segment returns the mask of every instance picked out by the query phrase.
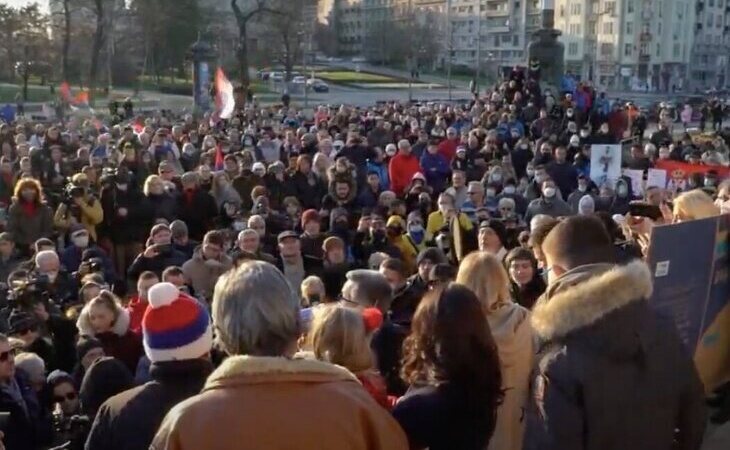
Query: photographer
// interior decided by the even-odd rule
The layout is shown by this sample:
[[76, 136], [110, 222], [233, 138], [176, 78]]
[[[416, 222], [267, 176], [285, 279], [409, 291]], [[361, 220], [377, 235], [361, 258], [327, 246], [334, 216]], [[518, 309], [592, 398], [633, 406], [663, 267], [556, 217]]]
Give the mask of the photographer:
[[[81, 276], [95, 272], [100, 272], [109, 284], [113, 283], [117, 278], [110, 259], [102, 249], [90, 242], [90, 237], [88, 232], [81, 224], [72, 224], [69, 230], [69, 235], [71, 242], [69, 246], [65, 248], [60, 258], [63, 266], [70, 272], [77, 272]], [[88, 266], [91, 264], [96, 264], [93, 269]]]
[[34, 353], [40, 357], [44, 362], [49, 371], [57, 369], [57, 359], [54, 347], [50, 342], [42, 338], [39, 331], [39, 321], [35, 313], [31, 313], [16, 309], [11, 312], [9, 319], [9, 336], [13, 338], [17, 339], [23, 343], [22, 350], [26, 352]]
[[54, 434], [53, 445], [68, 445], [64, 448], [72, 450], [83, 449], [88, 432], [89, 425], [88, 419], [81, 415], [79, 395], [73, 380], [69, 374], [59, 370], [49, 373], [47, 380], [47, 386], [51, 399], [51, 405], [53, 413], [53, 420]]
[[152, 227], [152, 228], [146, 249], [134, 259], [127, 272], [128, 277], [136, 280], [143, 271], [152, 271], [160, 277], [165, 268], [172, 266], [182, 266], [187, 260], [186, 256], [181, 252], [174, 249], [171, 243], [172, 234], [168, 226], [164, 224], [158, 224]]
[[85, 227], [94, 241], [97, 239], [96, 226], [102, 222], [104, 215], [101, 203], [97, 198], [89, 193], [87, 189], [78, 182], [88, 178], [84, 177], [75, 176], [73, 183], [67, 186], [66, 194], [62, 202], [57, 209], [54, 219], [54, 224], [64, 232], [70, 229], [71, 225], [75, 223], [80, 223]]
[[146, 230], [142, 224], [143, 220], [142, 195], [131, 182], [130, 174], [126, 166], [122, 166], [114, 172], [107, 174], [102, 181], [101, 200], [104, 219], [102, 223], [98, 228], [99, 239], [113, 247], [113, 251], [117, 273], [124, 273], [136, 254], [141, 251]]
[[6, 298], [7, 280], [9, 275], [18, 268], [22, 261], [17, 254], [15, 250], [15, 245], [10, 234], [11, 233], [4, 232], [0, 234], [0, 305], [4, 305]]
[[78, 289], [78, 285], [69, 272], [61, 267], [60, 260], [56, 252], [52, 250], [45, 250], [38, 253], [35, 258], [36, 269], [29, 276], [30, 279], [39, 281], [41, 288], [49, 294], [49, 298], [59, 305], [63, 305], [71, 301], [75, 300]]
[[51, 208], [44, 202], [42, 189], [40, 184], [36, 179], [26, 178], [19, 181], [16, 185], [13, 200], [8, 212], [7, 230], [11, 234], [19, 252], [25, 255], [29, 255], [31, 245], [38, 239], [51, 236], [53, 232], [53, 213]]

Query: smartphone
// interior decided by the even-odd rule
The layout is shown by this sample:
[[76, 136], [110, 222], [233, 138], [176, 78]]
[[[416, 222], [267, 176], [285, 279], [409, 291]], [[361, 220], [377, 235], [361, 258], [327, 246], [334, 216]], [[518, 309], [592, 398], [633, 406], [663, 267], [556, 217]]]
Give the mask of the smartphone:
[[655, 221], [659, 220], [663, 218], [663, 214], [658, 206], [651, 205], [643, 203], [633, 203], [629, 205], [629, 215], [637, 217], [645, 217]]
[[170, 252], [172, 249], [172, 244], [157, 244], [156, 246], [157, 252], [161, 254]]
[[10, 419], [10, 412], [0, 412], [0, 429], [3, 433], [7, 431], [8, 426]]

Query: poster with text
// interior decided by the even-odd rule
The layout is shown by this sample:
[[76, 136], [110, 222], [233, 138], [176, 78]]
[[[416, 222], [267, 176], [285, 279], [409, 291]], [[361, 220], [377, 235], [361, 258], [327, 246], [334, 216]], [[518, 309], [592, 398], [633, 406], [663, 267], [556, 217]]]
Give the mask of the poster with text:
[[728, 231], [730, 227], [730, 214], [713, 218], [655, 227], [652, 232], [651, 243], [647, 261], [654, 276], [654, 291], [650, 302], [657, 311], [672, 318], [684, 343], [694, 352], [696, 365], [707, 390], [711, 390], [724, 381], [730, 380], [730, 285], [728, 277], [730, 262], [728, 255]]
[[621, 169], [622, 149], [621, 145], [600, 145], [591, 145], [591, 155], [590, 178], [599, 187], [606, 185], [613, 189], [617, 181], [621, 176]]

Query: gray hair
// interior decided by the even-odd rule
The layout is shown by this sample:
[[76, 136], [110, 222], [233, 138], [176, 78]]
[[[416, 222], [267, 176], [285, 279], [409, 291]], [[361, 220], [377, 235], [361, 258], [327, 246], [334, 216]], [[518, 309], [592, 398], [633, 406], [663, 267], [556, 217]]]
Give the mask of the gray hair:
[[410, 142], [406, 139], [403, 139], [398, 142], [398, 148], [401, 149], [407, 149], [411, 147], [411, 146]]
[[299, 300], [282, 273], [273, 265], [259, 261], [248, 261], [220, 278], [216, 284], [212, 307], [212, 318], [217, 334], [218, 341], [226, 352], [231, 355], [284, 356], [286, 352], [298, 338], [301, 330], [299, 316], [300, 309]]
[[386, 312], [389, 309], [393, 294], [392, 289], [385, 276], [375, 270], [359, 269], [350, 271], [346, 275], [347, 280], [343, 288], [343, 294], [348, 293], [350, 301], [364, 307], [376, 307]]
[[45, 251], [38, 252], [35, 258], [35, 265], [40, 266], [44, 262], [57, 261], [60, 265], [60, 260], [58, 254], [53, 250], [43, 250]]
[[266, 226], [266, 222], [264, 218], [260, 215], [252, 215], [249, 219], [247, 223], [248, 228], [253, 228], [253, 224], [258, 223], [256, 222], [261, 223], [265, 226]]
[[530, 230], [534, 231], [536, 229], [541, 225], [551, 221], [553, 219], [549, 216], [544, 214], [536, 214], [531, 220], [529, 226], [530, 224]]
[[31, 381], [36, 382], [45, 382], [45, 364], [42, 358], [34, 353], [25, 352], [17, 355], [15, 362], [16, 366], [26, 374], [27, 374]]
[[259, 235], [257, 231], [253, 229], [249, 228], [242, 230], [238, 235], [237, 239], [239, 242], [243, 240], [244, 239], [246, 235], [250, 234], [255, 235], [259, 239]]
[[514, 199], [508, 197], [504, 197], [499, 200], [498, 204], [498, 208], [508, 207], [512, 209], [516, 209], [516, 204], [514, 200]]

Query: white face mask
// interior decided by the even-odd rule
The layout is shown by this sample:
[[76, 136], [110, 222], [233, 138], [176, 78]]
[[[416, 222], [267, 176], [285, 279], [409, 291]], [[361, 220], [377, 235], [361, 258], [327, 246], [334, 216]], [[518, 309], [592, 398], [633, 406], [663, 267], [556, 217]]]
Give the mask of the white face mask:
[[234, 221], [232, 225], [233, 229], [236, 231], [241, 231], [245, 229], [247, 225], [246, 222], [240, 221]]
[[555, 197], [556, 193], [556, 188], [552, 187], [546, 187], [543, 191], [543, 193], [544, 197], [548, 198], [552, 198]]
[[89, 240], [89, 236], [80, 236], [72, 238], [72, 241], [74, 245], [80, 248], [85, 248], [88, 246]]
[[496, 195], [496, 191], [493, 189], [487, 189], [486, 192], [486, 196], [489, 197], [494, 197]]
[[509, 185], [510, 186], [506, 186], [503, 191], [506, 194], [513, 194], [517, 191], [516, 190], [515, 186]]

